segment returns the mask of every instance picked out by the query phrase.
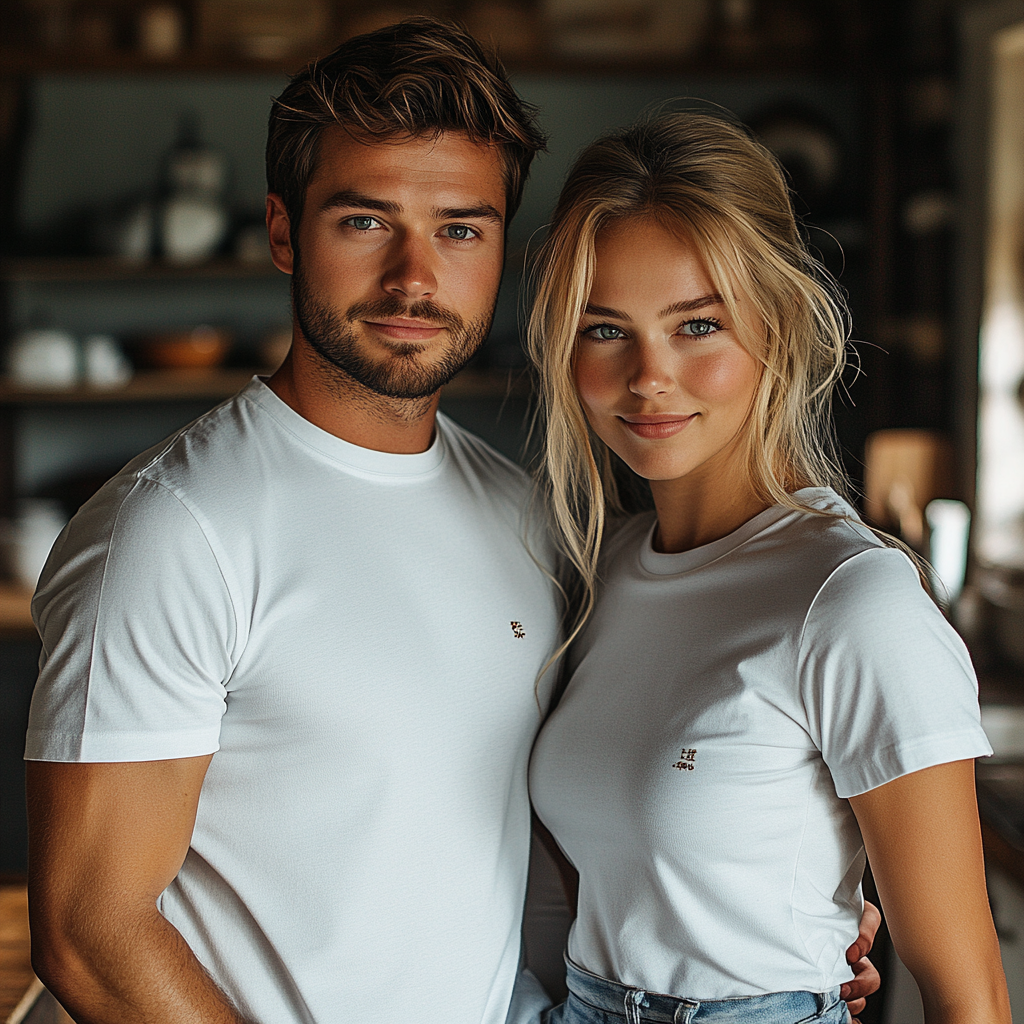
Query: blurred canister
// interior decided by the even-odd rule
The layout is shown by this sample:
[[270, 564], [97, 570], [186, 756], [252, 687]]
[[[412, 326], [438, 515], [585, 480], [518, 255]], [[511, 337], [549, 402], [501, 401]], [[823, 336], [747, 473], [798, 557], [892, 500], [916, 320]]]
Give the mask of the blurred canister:
[[79, 348], [75, 338], [67, 332], [50, 327], [24, 330], [13, 339], [8, 360], [8, 371], [13, 383], [24, 387], [45, 389], [71, 387], [77, 383], [79, 376]]
[[42, 570], [55, 541], [67, 522], [62, 505], [56, 501], [40, 499], [24, 499], [18, 502], [16, 518], [8, 524], [7, 534], [8, 560], [11, 574], [26, 587], [35, 588]]
[[127, 384], [132, 375], [132, 366], [115, 339], [108, 335], [97, 334], [88, 336], [82, 342], [82, 358], [85, 380], [89, 385], [99, 388], [115, 388]]

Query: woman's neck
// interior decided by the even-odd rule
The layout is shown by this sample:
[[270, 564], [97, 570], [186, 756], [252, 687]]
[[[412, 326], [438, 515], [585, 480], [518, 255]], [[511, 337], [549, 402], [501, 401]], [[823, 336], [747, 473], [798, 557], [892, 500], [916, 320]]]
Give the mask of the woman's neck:
[[727, 536], [769, 506], [746, 481], [691, 474], [684, 478], [665, 481], [649, 481], [659, 522], [654, 541], [655, 549], [664, 553], [674, 553], [691, 550]]

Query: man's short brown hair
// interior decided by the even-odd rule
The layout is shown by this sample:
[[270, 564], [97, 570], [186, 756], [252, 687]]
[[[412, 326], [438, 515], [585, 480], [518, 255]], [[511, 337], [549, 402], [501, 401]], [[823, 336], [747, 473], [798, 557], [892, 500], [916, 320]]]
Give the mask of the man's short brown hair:
[[500, 150], [506, 193], [506, 221], [511, 219], [520, 204], [529, 167], [535, 153], [544, 148], [546, 140], [537, 123], [535, 109], [517, 97], [498, 58], [487, 54], [476, 40], [456, 24], [420, 16], [347, 40], [325, 57], [312, 62], [296, 76], [274, 102], [270, 115], [266, 159], [268, 191], [280, 195], [288, 213], [293, 233], [298, 229], [306, 190], [316, 168], [319, 138], [326, 127], [340, 126], [362, 141], [389, 143], [415, 137], [436, 137], [445, 132], [458, 132]]

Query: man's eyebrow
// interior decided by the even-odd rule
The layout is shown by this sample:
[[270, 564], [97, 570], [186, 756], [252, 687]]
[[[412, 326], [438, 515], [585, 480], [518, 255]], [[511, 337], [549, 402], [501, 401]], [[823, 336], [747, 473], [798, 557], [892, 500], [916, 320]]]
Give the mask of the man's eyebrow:
[[504, 218], [495, 207], [488, 203], [480, 203], [479, 205], [468, 207], [446, 208], [435, 208], [430, 212], [436, 220], [461, 220], [478, 219], [495, 221], [501, 226], [504, 222]]
[[[320, 209], [325, 212], [334, 209], [363, 209], [396, 215], [403, 212], [402, 205], [394, 201], [379, 198], [356, 191], [343, 189], [335, 192], [321, 203]], [[504, 218], [494, 206], [484, 202], [473, 206], [444, 208], [435, 207], [431, 211], [431, 216], [438, 220], [460, 220], [479, 219], [496, 221], [501, 226], [504, 222]]]
[[338, 190], [321, 203], [320, 209], [325, 212], [336, 208], [350, 209], [354, 208], [372, 210], [384, 213], [397, 214], [402, 212], [402, 206], [396, 202], [377, 198], [352, 190]]

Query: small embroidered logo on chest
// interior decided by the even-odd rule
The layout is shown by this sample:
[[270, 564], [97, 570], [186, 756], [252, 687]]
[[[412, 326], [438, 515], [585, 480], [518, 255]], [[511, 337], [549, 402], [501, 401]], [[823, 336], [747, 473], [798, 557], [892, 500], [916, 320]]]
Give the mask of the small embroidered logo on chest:
[[520, 622], [512, 620], [510, 624], [513, 634], [516, 639], [522, 639], [526, 637], [526, 632], [524, 627]]
[[695, 770], [695, 760], [697, 749], [683, 749], [680, 756], [680, 760], [673, 764], [672, 767], [681, 771], [691, 771]]

